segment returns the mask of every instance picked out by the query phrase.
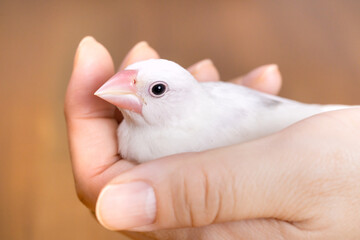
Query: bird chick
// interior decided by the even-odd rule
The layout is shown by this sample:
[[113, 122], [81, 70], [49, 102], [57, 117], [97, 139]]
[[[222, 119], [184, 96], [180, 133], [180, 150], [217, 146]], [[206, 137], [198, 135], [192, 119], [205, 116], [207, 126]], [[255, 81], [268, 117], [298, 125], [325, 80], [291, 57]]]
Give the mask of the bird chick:
[[139, 162], [143, 162], [170, 155], [185, 152], [195, 152], [235, 144], [265, 136], [280, 130], [300, 120], [321, 112], [351, 107], [342, 105], [328, 105], [306, 104], [263, 93], [235, 84], [224, 82], [198, 82], [188, 71], [172, 61], [161, 59], [151, 59], [133, 64], [116, 74], [103, 85], [95, 94], [118, 108], [125, 117], [118, 129], [119, 152], [123, 158]]

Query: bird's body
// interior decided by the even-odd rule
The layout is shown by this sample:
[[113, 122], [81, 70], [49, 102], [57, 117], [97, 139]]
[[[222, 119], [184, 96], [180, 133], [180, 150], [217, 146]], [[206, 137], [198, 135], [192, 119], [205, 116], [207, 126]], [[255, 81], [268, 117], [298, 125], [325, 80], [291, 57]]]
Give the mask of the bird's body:
[[[150, 60], [133, 64], [127, 69], [138, 71], [136, 80], [137, 88], [137, 95], [142, 102], [141, 113], [119, 107], [125, 118], [118, 128], [119, 150], [122, 156], [127, 159], [143, 162], [170, 155], [185, 152], [195, 152], [239, 143], [262, 137], [280, 130], [300, 120], [321, 112], [346, 108], [351, 106], [337, 105], [326, 105], [306, 104], [266, 94], [241, 86], [224, 82], [197, 82], [187, 71], [176, 64], [166, 60]], [[160, 97], [148, 97], [152, 82], [166, 82], [167, 91]]]

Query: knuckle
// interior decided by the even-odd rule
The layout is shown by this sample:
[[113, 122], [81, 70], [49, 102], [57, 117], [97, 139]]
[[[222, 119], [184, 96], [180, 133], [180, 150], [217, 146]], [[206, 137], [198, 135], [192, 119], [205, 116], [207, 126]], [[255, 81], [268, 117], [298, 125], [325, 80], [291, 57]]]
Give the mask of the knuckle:
[[219, 182], [213, 179], [214, 176], [204, 167], [192, 165], [192, 168], [187, 168], [179, 174], [182, 180], [178, 185], [172, 195], [174, 200], [174, 213], [176, 221], [182, 225], [194, 227], [198, 227], [214, 223], [218, 217], [221, 210], [222, 202], [222, 195], [221, 190], [219, 187]]

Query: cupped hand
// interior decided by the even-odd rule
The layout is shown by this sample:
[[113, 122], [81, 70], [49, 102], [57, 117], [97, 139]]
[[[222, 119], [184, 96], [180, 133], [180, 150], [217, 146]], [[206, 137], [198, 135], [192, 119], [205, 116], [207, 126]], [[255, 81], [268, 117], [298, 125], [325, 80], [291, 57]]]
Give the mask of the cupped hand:
[[[73, 71], [66, 94], [65, 103], [65, 112], [71, 157], [76, 189], [79, 198], [90, 210], [94, 211], [96, 202], [102, 188], [113, 179], [136, 165], [123, 159], [119, 156], [116, 132], [121, 116], [114, 106], [93, 95], [95, 91], [115, 73], [115, 69], [111, 56], [105, 48], [91, 37], [86, 37], [80, 42], [75, 58]], [[271, 94], [276, 94], [281, 86], [281, 77], [276, 65], [267, 65], [256, 69], [245, 76], [234, 79], [231, 81]], [[122, 69], [135, 62], [152, 58], [159, 58], [158, 53], [144, 42], [139, 42], [126, 56], [120, 67]], [[189, 67], [189, 71], [200, 81], [219, 81], [219, 75], [215, 67], [210, 60], [203, 60]], [[170, 234], [177, 237], [183, 236], [187, 231], [175, 231], [154, 233], [157, 237], [162, 238]]]
[[113, 230], [149, 231], [158, 231], [164, 229], [183, 228], [180, 230], [161, 232], [171, 239], [360, 239], [360, 214], [360, 143], [359, 139], [360, 125], [360, 108], [349, 109], [325, 113], [303, 120], [284, 130], [270, 136], [242, 144], [196, 153], [180, 154], [156, 160], [139, 165], [113, 179], [102, 191], [98, 200], [96, 212], [99, 221], [106, 227]]

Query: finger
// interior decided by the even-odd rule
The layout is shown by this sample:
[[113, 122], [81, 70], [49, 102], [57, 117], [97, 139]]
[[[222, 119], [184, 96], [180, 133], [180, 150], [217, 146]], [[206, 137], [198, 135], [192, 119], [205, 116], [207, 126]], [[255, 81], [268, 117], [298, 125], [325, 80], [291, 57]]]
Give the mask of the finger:
[[270, 218], [283, 219], [294, 222], [303, 220], [295, 213], [301, 212], [305, 203], [294, 183], [299, 171], [304, 170], [295, 164], [285, 160], [284, 156], [289, 157], [291, 151], [284, 153], [275, 150], [278, 149], [286, 149], [281, 144], [284, 140], [275, 136], [236, 146], [212, 150], [202, 153], [175, 156], [143, 164], [136, 167], [118, 177], [103, 189], [97, 202], [96, 213], [98, 220], [106, 227], [113, 230], [127, 229], [137, 231], [151, 231], [160, 229], [204, 226], [209, 224], [249, 219]]
[[112, 117], [114, 109], [113, 106], [93, 95], [94, 92], [106, 81], [114, 74], [114, 66], [110, 55], [105, 48], [92, 37], [85, 37], [80, 43], [75, 55], [73, 72], [67, 89], [65, 103], [65, 115], [71, 119], [89, 117]]
[[234, 83], [243, 85], [250, 88], [263, 92], [275, 95], [279, 93], [282, 83], [282, 78], [277, 65], [271, 64], [273, 65], [266, 65], [258, 68], [254, 70], [247, 74], [247, 75], [230, 80], [230, 81]]
[[220, 76], [218, 70], [210, 59], [206, 59], [192, 65], [188, 68], [188, 71], [200, 82], [218, 81], [220, 80]]
[[[65, 113], [67, 123], [71, 157], [76, 186], [79, 197], [88, 207], [93, 208], [98, 194], [100, 190], [114, 175], [111, 171], [103, 172], [120, 159], [117, 154], [117, 147], [116, 130], [118, 125], [114, 117], [114, 113], [115, 107], [99, 98], [94, 96], [94, 92], [106, 81], [114, 74], [114, 67], [110, 55], [105, 48], [92, 37], [86, 37], [80, 42], [75, 58], [73, 72], [67, 89], [65, 101]], [[115, 167], [120, 171], [129, 168], [131, 164], [121, 161]], [[101, 174], [101, 178], [96, 178]]]
[[149, 46], [147, 42], [143, 41], [138, 43], [132, 48], [124, 59], [120, 66], [119, 70], [122, 70], [127, 67], [127, 66], [136, 62], [151, 59], [158, 59], [159, 55], [154, 49]]

